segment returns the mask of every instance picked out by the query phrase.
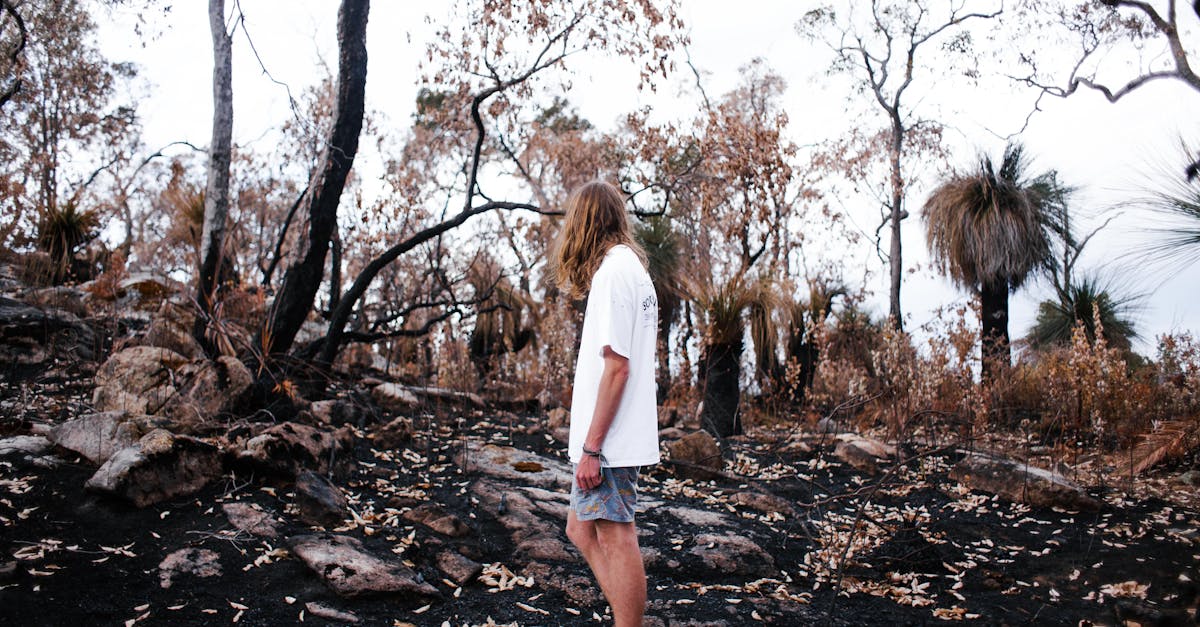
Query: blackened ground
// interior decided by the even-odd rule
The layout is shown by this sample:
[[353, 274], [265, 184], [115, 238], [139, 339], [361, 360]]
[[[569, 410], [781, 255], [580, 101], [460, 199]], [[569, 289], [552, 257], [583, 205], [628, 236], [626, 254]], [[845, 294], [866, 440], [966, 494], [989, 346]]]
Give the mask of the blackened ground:
[[[956, 454], [918, 456], [919, 450], [906, 450], [909, 463], [877, 476], [867, 476], [831, 458], [829, 442], [813, 441], [815, 452], [789, 452], [787, 433], [766, 432], [726, 441], [725, 455], [741, 479], [715, 482], [678, 481], [666, 465], [646, 470], [643, 493], [665, 505], [639, 514], [643, 544], [664, 556], [649, 571], [650, 615], [670, 623], [873, 625], [937, 624], [945, 617], [996, 625], [1078, 625], [1081, 620], [1110, 625], [1132, 612], [1190, 625], [1197, 595], [1200, 524], [1194, 508], [1155, 498], [1129, 497], [1114, 489], [1091, 491], [1109, 504], [1099, 514], [1031, 509], [965, 490], [946, 477]], [[94, 469], [72, 458], [49, 470], [15, 457], [0, 460], [0, 566], [16, 564], [10, 572], [0, 572], [0, 625], [191, 625], [278, 625], [299, 623], [306, 602], [317, 602], [356, 614], [366, 625], [453, 624], [585, 625], [606, 614], [603, 600], [588, 607], [541, 583], [497, 593], [480, 581], [467, 584], [456, 599], [433, 563], [437, 547], [453, 545], [482, 563], [501, 563], [519, 573], [526, 562], [495, 515], [471, 499], [470, 485], [481, 477], [461, 472], [459, 462], [470, 438], [562, 458], [562, 446], [534, 427], [542, 417], [474, 413], [418, 423], [419, 436], [407, 450], [381, 455], [360, 438], [354, 466], [334, 480], [349, 492], [356, 511], [409, 508], [425, 500], [439, 503], [472, 527], [465, 539], [448, 539], [420, 526], [344, 530], [378, 554], [387, 555], [411, 532], [414, 541], [402, 554], [440, 593], [440, 597], [340, 599], [298, 560], [276, 552], [287, 536], [309, 531], [289, 512], [291, 487], [231, 474], [194, 496], [141, 510], [84, 492], [83, 485]], [[767, 582], [705, 570], [691, 551], [705, 533], [733, 533], [750, 539], [773, 557], [778, 570]], [[179, 576], [168, 590], [160, 585], [159, 564], [167, 554], [188, 546], [216, 551], [224, 572], [218, 577]], [[284, 520], [278, 540], [257, 539], [232, 529], [220, 505], [229, 501], [253, 502]], [[771, 516], [730, 503], [731, 496], [752, 489], [788, 499], [796, 511], [788, 516]], [[699, 528], [663, 511], [673, 505], [724, 514], [730, 528]], [[582, 560], [549, 566], [588, 576]], [[85, 404], [82, 387], [63, 404]], [[305, 611], [304, 624], [329, 624]]]

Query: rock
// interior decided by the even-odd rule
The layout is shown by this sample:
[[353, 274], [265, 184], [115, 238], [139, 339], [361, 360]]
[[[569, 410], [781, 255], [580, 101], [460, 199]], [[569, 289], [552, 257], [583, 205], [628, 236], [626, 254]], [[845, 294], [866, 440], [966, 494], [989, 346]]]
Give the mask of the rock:
[[677, 427], [670, 426], [672, 427], [666, 427], [659, 430], [659, 441], [666, 442], [673, 440], [678, 440], [686, 437], [687, 432]]
[[175, 583], [175, 578], [182, 574], [187, 574], [202, 578], [212, 577], [221, 575], [222, 569], [219, 560], [219, 555], [214, 551], [208, 549], [184, 548], [173, 552], [165, 557], [159, 565], [160, 579], [161, 588], [168, 589]]
[[203, 360], [192, 362], [173, 350], [151, 346], [133, 346], [115, 353], [97, 371], [93, 405], [100, 411], [125, 410], [135, 414], [159, 415], [186, 424], [206, 421], [217, 415], [230, 412], [253, 381], [252, 375], [243, 363], [234, 357], [222, 356], [213, 361]]
[[730, 500], [737, 505], [749, 508], [764, 514], [778, 513], [790, 519], [795, 517], [795, 510], [789, 501], [775, 495], [756, 492], [739, 492], [729, 496]]
[[824, 434], [837, 434], [842, 433], [846, 430], [842, 426], [840, 421], [835, 420], [827, 416], [820, 419], [817, 423], [817, 433]]
[[376, 449], [383, 450], [396, 450], [402, 448], [405, 443], [411, 441], [413, 434], [413, 427], [411, 419], [404, 417], [397, 417], [376, 431], [373, 440]]
[[719, 575], [737, 575], [749, 577], [770, 577], [778, 574], [773, 557], [751, 540], [743, 536], [728, 533], [723, 535], [709, 534], [701, 534], [695, 537], [695, 545], [688, 553], [700, 558], [704, 566]]
[[452, 537], [461, 537], [470, 533], [470, 528], [458, 517], [436, 504], [428, 503], [407, 512], [402, 516], [407, 520], [424, 525], [441, 534]]
[[181, 422], [209, 419], [222, 414], [227, 414], [233, 411], [240, 399], [253, 382], [253, 376], [245, 365], [235, 357], [222, 355], [215, 360], [202, 360], [189, 363], [178, 371], [178, 378], [184, 382], [179, 387], [182, 407], [176, 410], [175, 415]]
[[729, 527], [730, 523], [727, 517], [720, 513], [708, 510], [686, 507], [667, 507], [662, 510], [684, 523], [693, 526], [701, 528], [708, 528], [720, 526]]
[[558, 521], [548, 521], [538, 515], [539, 508], [523, 489], [513, 490], [487, 479], [481, 479], [470, 488], [480, 501], [480, 513], [494, 518], [508, 530], [516, 547], [515, 556], [526, 559], [564, 561], [576, 559], [566, 544], [564, 526]]
[[[529, 485], [558, 490], [569, 490], [573, 479], [573, 474], [568, 464], [518, 449], [470, 441], [467, 456], [467, 470], [480, 472], [487, 475], [515, 482], [519, 485]], [[533, 467], [527, 463], [537, 463], [543, 470], [530, 472]], [[517, 465], [525, 469], [520, 471]]]
[[179, 401], [177, 391], [173, 383], [175, 371], [188, 362], [185, 357], [173, 351], [157, 347], [137, 346], [124, 349], [114, 354], [100, 366], [95, 376], [96, 387], [93, 398], [93, 406], [100, 412], [124, 410], [134, 414], [156, 415], [170, 403]]
[[290, 422], [284, 422], [267, 428], [246, 442], [243, 448], [235, 452], [236, 460], [257, 470], [278, 476], [294, 477], [304, 470], [312, 470], [323, 473], [330, 471], [330, 463], [342, 458], [351, 445], [351, 432], [344, 427], [334, 432], [319, 430], [313, 427]]
[[569, 426], [569, 422], [570, 414], [568, 410], [560, 407], [556, 407], [548, 411], [546, 415], [546, 424], [547, 428], [552, 430]]
[[1082, 488], [1056, 473], [1013, 460], [992, 457], [977, 453], [968, 453], [966, 457], [951, 469], [950, 477], [973, 489], [998, 495], [1008, 500], [1040, 507], [1058, 507], [1070, 510], [1098, 511], [1102, 504], [1087, 494]]
[[601, 603], [603, 599], [595, 583], [592, 579], [560, 567], [551, 568], [547, 565], [533, 560], [521, 572], [523, 576], [534, 578], [538, 585], [545, 589], [559, 591], [563, 593], [570, 605], [583, 608], [593, 607]]
[[719, 446], [714, 438], [707, 431], [696, 431], [668, 444], [669, 456], [671, 460], [688, 464], [689, 466], [676, 466], [675, 471], [680, 477], [701, 480], [707, 480], [715, 477], [717, 472], [721, 471], [724, 463]]
[[212, 444], [192, 437], [173, 434], [163, 429], [155, 429], [139, 439], [137, 443], [114, 453], [84, 485], [88, 489], [122, 498], [142, 507], [198, 491], [221, 472], [219, 449]]
[[149, 419], [145, 417], [134, 418], [126, 411], [109, 411], [77, 417], [53, 428], [50, 438], [56, 445], [76, 453], [98, 465], [103, 464], [117, 451], [135, 444], [150, 428]]
[[30, 354], [29, 349], [33, 347], [42, 349], [41, 359], [48, 357], [46, 350], [52, 348], [58, 353], [81, 359], [92, 360], [96, 358], [98, 343], [96, 333], [76, 315], [61, 310], [38, 308], [0, 295], [0, 336], [6, 345], [13, 345], [8, 361], [18, 363], [36, 363], [38, 356]]
[[482, 571], [483, 565], [453, 550], [443, 550], [436, 558], [437, 566], [448, 578], [461, 586], [475, 579]]
[[318, 422], [334, 426], [341, 426], [347, 424], [359, 424], [367, 413], [357, 404], [337, 399], [330, 399], [312, 402], [308, 410]]
[[352, 613], [338, 610], [327, 606], [317, 602], [307, 602], [305, 605], [306, 610], [311, 614], [319, 617], [346, 623], [359, 623], [359, 618]]
[[36, 457], [44, 454], [49, 451], [52, 445], [49, 439], [42, 436], [28, 435], [18, 435], [0, 439], [0, 456], [5, 456], [19, 454]]
[[381, 383], [373, 388], [371, 392], [372, 397], [377, 404], [385, 410], [393, 412], [407, 412], [420, 408], [421, 402], [416, 395], [404, 387], [394, 383]]
[[484, 408], [484, 400], [477, 394], [436, 387], [411, 386], [406, 389], [415, 395], [444, 404], [464, 405], [477, 409]]
[[1200, 486], [1200, 470], [1189, 470], [1179, 475], [1177, 480], [1187, 485], [1194, 487]]
[[298, 507], [300, 520], [312, 526], [335, 527], [341, 524], [349, 515], [349, 506], [346, 498], [340, 489], [324, 476], [306, 470], [297, 476], [295, 487], [295, 500]]
[[167, 277], [149, 272], [131, 272], [128, 277], [118, 283], [117, 287], [131, 296], [136, 296], [141, 302], [156, 302], [165, 298], [179, 290], [180, 285]]
[[203, 349], [192, 334], [195, 316], [188, 308], [169, 301], [164, 301], [150, 321], [148, 328], [129, 340], [128, 346], [149, 346], [169, 349], [189, 359], [196, 359], [204, 357]]
[[431, 585], [422, 581], [414, 571], [400, 562], [389, 558], [381, 558], [366, 552], [361, 542], [353, 537], [324, 533], [298, 536], [288, 539], [291, 550], [335, 592], [346, 599], [372, 594], [399, 593], [433, 596], [438, 593]]
[[840, 434], [833, 453], [835, 457], [863, 472], [873, 475], [878, 473], [879, 463], [895, 456], [896, 452], [894, 447], [873, 439], [853, 434]]
[[223, 503], [222, 509], [233, 526], [240, 530], [260, 537], [273, 538], [278, 537], [277, 521], [272, 514], [258, 509], [252, 504], [240, 502]]

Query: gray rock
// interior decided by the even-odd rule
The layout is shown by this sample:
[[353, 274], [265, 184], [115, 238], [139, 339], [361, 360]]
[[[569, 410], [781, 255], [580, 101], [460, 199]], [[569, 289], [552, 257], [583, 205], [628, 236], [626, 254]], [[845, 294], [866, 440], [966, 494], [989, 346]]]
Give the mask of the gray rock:
[[263, 511], [248, 503], [234, 502], [222, 504], [222, 509], [233, 526], [240, 530], [260, 537], [273, 538], [278, 537], [278, 522], [271, 513]]
[[413, 432], [412, 420], [405, 417], [397, 417], [376, 431], [373, 440], [375, 448], [379, 450], [398, 450], [406, 443], [412, 440]]
[[301, 521], [314, 526], [335, 527], [341, 524], [349, 515], [349, 508], [347, 500], [341, 490], [324, 476], [306, 470], [297, 476], [295, 488], [295, 498]]
[[55, 444], [78, 454], [97, 465], [103, 464], [117, 451], [135, 444], [149, 429], [147, 419], [135, 420], [126, 411], [109, 411], [77, 417], [52, 429], [50, 438]]
[[229, 413], [233, 410], [242, 395], [253, 382], [253, 376], [245, 365], [235, 357], [222, 355], [215, 360], [201, 360], [192, 362], [181, 368], [177, 374], [178, 378], [183, 383], [179, 386], [180, 402], [171, 416], [183, 422], [200, 420], [204, 421], [216, 416]]
[[779, 513], [789, 519], [795, 517], [795, 510], [789, 501], [775, 495], [758, 492], [740, 492], [729, 496], [730, 500], [737, 505], [757, 511], [763, 514]]
[[722, 470], [724, 463], [719, 446], [714, 438], [705, 431], [696, 431], [668, 444], [670, 460], [688, 464], [688, 466], [677, 466], [675, 470], [680, 477], [701, 480], [705, 480], [713, 478]]
[[1089, 495], [1080, 487], [1059, 474], [1014, 460], [992, 457], [977, 453], [970, 453], [950, 470], [950, 477], [973, 489], [998, 495], [1010, 501], [1041, 507], [1058, 507], [1071, 510], [1098, 511], [1102, 504]]
[[173, 351], [157, 347], [139, 346], [124, 349], [112, 355], [98, 370], [95, 376], [96, 387], [93, 398], [93, 406], [100, 412], [124, 410], [134, 414], [159, 414], [170, 403], [178, 401], [178, 394], [174, 384], [174, 372], [187, 363], [187, 358]]
[[334, 592], [345, 598], [351, 598], [375, 594], [395, 593], [433, 596], [438, 593], [431, 585], [420, 580], [417, 574], [401, 562], [388, 558], [381, 558], [367, 552], [360, 541], [353, 537], [324, 533], [298, 536], [288, 539], [293, 553], [324, 581]]
[[353, 624], [359, 622], [359, 618], [352, 613], [338, 610], [317, 602], [307, 602], [305, 605], [306, 610], [312, 615], [340, 622]]
[[266, 428], [239, 448], [235, 447], [235, 460], [258, 471], [278, 476], [294, 477], [305, 470], [312, 470], [323, 473], [329, 471], [331, 463], [343, 458], [351, 445], [351, 432], [345, 428], [331, 432], [292, 422], [285, 422]]
[[133, 346], [148, 346], [166, 348], [182, 355], [189, 359], [196, 359], [204, 357], [203, 350], [193, 334], [195, 314], [188, 308], [176, 303], [164, 301], [154, 316], [145, 331], [131, 338], [128, 345]]
[[1187, 485], [1194, 487], [1200, 486], [1200, 470], [1190, 470], [1180, 474], [1178, 477], [1179, 481]]
[[347, 424], [358, 424], [364, 416], [365, 412], [359, 405], [339, 399], [330, 399], [312, 402], [308, 410], [316, 420], [327, 425], [340, 426]]
[[407, 412], [418, 408], [421, 404], [420, 399], [412, 392], [400, 385], [393, 383], [381, 383], [373, 388], [371, 393], [372, 397], [379, 406], [386, 410], [394, 412]]
[[524, 559], [566, 561], [576, 559], [566, 542], [563, 526], [559, 521], [549, 521], [538, 515], [538, 506], [521, 489], [511, 490], [491, 480], [481, 479], [470, 488], [479, 500], [482, 514], [495, 518], [509, 532], [516, 547], [516, 555]]
[[159, 565], [160, 584], [163, 589], [170, 589], [178, 576], [182, 574], [186, 574], [201, 578], [219, 576], [222, 572], [218, 554], [210, 549], [184, 548], [173, 552], [165, 557]]
[[5, 456], [17, 454], [21, 454], [29, 456], [40, 456], [49, 451], [52, 445], [50, 441], [45, 437], [33, 435], [18, 435], [0, 439], [0, 456]]
[[406, 520], [422, 524], [439, 533], [451, 537], [461, 537], [469, 534], [471, 530], [463, 521], [453, 514], [446, 511], [443, 507], [432, 503], [428, 503], [406, 512], [403, 516]]
[[701, 528], [708, 528], [721, 526], [726, 527], [731, 526], [728, 517], [720, 513], [713, 511], [687, 507], [678, 506], [676, 507], [668, 507], [663, 510], [664, 511], [685, 524]]
[[437, 555], [437, 566], [448, 578], [461, 586], [475, 579], [482, 571], [483, 565], [453, 550], [445, 550]]
[[715, 575], [737, 575], [751, 577], [770, 577], [778, 574], [773, 557], [750, 539], [733, 533], [722, 534], [702, 534], [695, 537], [695, 545], [688, 553], [700, 558], [703, 565]]
[[895, 457], [895, 448], [891, 446], [873, 439], [852, 434], [840, 434], [833, 453], [835, 457], [865, 473], [873, 475], [878, 473], [880, 463]]
[[141, 438], [137, 443], [113, 454], [86, 483], [85, 487], [91, 490], [112, 495], [129, 501], [139, 508], [198, 491], [221, 472], [219, 451], [216, 446], [195, 438], [174, 434], [162, 429], [155, 429]]
[[519, 485], [534, 486], [558, 490], [569, 490], [574, 476], [568, 464], [515, 448], [484, 444], [473, 441], [469, 443], [467, 458], [467, 471], [477, 471], [490, 476], [515, 482]]
[[[97, 338], [93, 329], [75, 315], [62, 310], [38, 308], [0, 295], [0, 338], [4, 338], [4, 344], [15, 344], [18, 349], [11, 356], [19, 363], [35, 363], [49, 357], [44, 348], [52, 346], [57, 350], [76, 357], [89, 360], [96, 359]], [[28, 354], [30, 348], [41, 349], [42, 356]]]

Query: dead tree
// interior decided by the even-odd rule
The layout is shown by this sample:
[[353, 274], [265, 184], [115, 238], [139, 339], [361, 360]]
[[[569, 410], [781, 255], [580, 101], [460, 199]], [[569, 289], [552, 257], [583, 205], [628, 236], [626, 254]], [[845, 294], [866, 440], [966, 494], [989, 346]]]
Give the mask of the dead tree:
[[365, 87], [367, 67], [366, 32], [370, 0], [343, 0], [339, 9], [338, 28], [339, 61], [334, 119], [317, 169], [310, 182], [304, 204], [308, 215], [308, 232], [298, 239], [300, 248], [293, 263], [287, 269], [264, 326], [259, 330], [255, 345], [261, 347], [266, 359], [284, 354], [291, 347], [297, 333], [313, 307], [316, 294], [324, 276], [325, 260], [337, 221], [337, 210], [343, 189], [357, 151], [365, 110]]
[[193, 331], [194, 336], [210, 357], [215, 353], [215, 345], [208, 337], [208, 325], [217, 297], [220, 270], [225, 259], [224, 243], [229, 207], [229, 195], [233, 114], [231, 78], [232, 73], [231, 36], [225, 25], [224, 0], [209, 0], [209, 18], [214, 52], [213, 86], [214, 108], [200, 253], [200, 263], [196, 291], [196, 298], [199, 308]]

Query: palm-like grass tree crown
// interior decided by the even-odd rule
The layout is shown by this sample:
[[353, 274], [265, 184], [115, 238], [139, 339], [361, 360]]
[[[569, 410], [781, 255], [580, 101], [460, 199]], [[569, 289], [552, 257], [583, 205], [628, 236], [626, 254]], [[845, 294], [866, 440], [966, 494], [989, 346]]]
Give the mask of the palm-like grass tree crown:
[[1016, 288], [1036, 269], [1048, 263], [1051, 255], [1043, 208], [1051, 198], [1048, 177], [1044, 175], [1031, 180], [1026, 178], [1027, 161], [1019, 144], [1007, 147], [1001, 167], [997, 170], [989, 157], [982, 157], [978, 172], [958, 173], [932, 193], [923, 210], [928, 245], [937, 266], [958, 284], [973, 289], [1006, 281], [1010, 289]]

